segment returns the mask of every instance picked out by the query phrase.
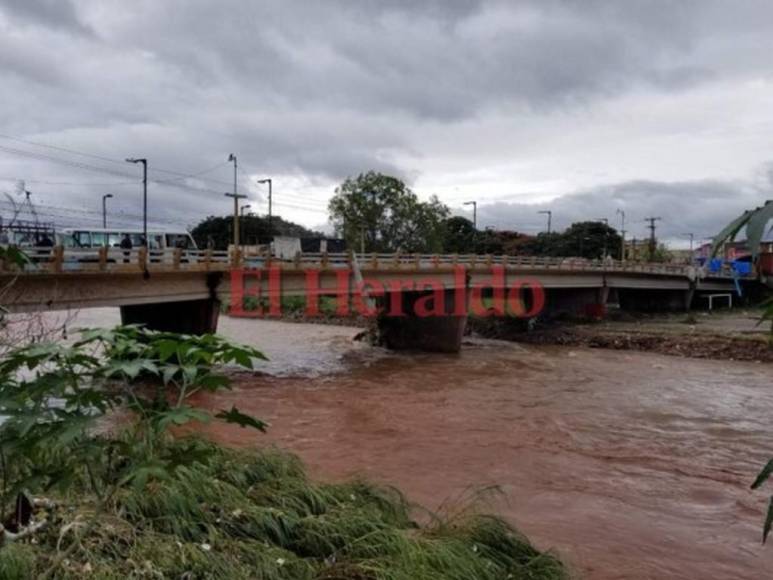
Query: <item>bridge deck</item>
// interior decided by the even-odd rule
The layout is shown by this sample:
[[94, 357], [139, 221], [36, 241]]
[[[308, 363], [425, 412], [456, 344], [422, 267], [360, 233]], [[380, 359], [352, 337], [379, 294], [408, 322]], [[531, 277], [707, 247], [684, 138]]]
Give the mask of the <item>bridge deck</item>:
[[[735, 281], [730, 272], [709, 273], [700, 268], [679, 265], [541, 257], [409, 254], [367, 254], [363, 255], [304, 253], [287, 260], [256, 255], [198, 250], [181, 250], [147, 251], [143, 249], [124, 250], [116, 248], [94, 250], [51, 248], [24, 249], [31, 261], [22, 268], [9, 263], [0, 266], [0, 304], [9, 311], [20, 311], [171, 302], [205, 299], [214, 295], [226, 301], [231, 293], [231, 278], [227, 273], [238, 268], [249, 270], [275, 266], [281, 270], [283, 295], [303, 295], [306, 291], [306, 271], [318, 270], [320, 293], [336, 293], [339, 273], [346, 270], [359, 271], [365, 278], [389, 285], [399, 281], [421, 282], [431, 277], [447, 288], [454, 288], [460, 282], [454, 267], [464, 266], [471, 284], [490, 283], [493, 266], [504, 266], [506, 285], [529, 277], [547, 289], [617, 288], [639, 290], [665, 290], [734, 291]], [[269, 292], [267, 277], [248, 276], [245, 288]]]
[[[163, 272], [225, 272], [235, 267], [262, 268], [270, 264], [287, 270], [352, 268], [355, 254], [345, 253], [300, 253], [292, 259], [281, 260], [263, 255], [234, 253], [222, 251], [169, 249], [158, 250], [106, 248], [96, 249], [70, 249], [45, 247], [24, 249], [31, 261], [21, 269], [12, 265], [0, 264], [0, 273], [23, 275], [48, 274], [61, 274]], [[554, 258], [521, 256], [377, 253], [355, 255], [359, 268], [370, 270], [432, 270], [462, 265], [468, 268], [489, 268], [493, 265], [501, 265], [507, 269], [538, 270], [556, 270], [574, 272], [636, 273], [683, 277], [692, 279], [705, 277], [731, 279], [736, 276], [728, 269], [713, 273], [688, 265], [607, 260], [590, 260], [579, 258]]]

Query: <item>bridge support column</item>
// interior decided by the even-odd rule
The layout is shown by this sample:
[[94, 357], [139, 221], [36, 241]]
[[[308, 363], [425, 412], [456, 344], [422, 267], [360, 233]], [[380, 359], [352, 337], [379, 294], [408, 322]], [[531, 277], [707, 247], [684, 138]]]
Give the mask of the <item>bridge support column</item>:
[[200, 335], [201, 334], [216, 333], [220, 309], [220, 302], [215, 298], [206, 298], [208, 299], [174, 302], [120, 306], [122, 324], [143, 324], [148, 328], [154, 330]]
[[[387, 294], [383, 300], [386, 312], [382, 313], [377, 319], [378, 338], [380, 343], [392, 350], [413, 350], [454, 353], [460, 350], [467, 319], [467, 314], [462, 316], [454, 314], [455, 290], [445, 290], [443, 304], [433, 304], [433, 292], [400, 292], [400, 298]], [[394, 310], [389, 307], [393, 299], [402, 302], [401, 316], [395, 316]], [[436, 315], [422, 316], [420, 311], [426, 305], [439, 311]]]

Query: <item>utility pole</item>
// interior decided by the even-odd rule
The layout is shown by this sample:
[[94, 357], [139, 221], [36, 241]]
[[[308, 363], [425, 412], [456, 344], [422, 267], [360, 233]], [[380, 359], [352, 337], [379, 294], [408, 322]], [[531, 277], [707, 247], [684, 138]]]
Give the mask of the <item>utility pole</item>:
[[625, 244], [625, 236], [626, 232], [625, 227], [625, 211], [618, 208], [616, 212], [617, 214], [621, 215], [621, 241], [622, 239], [621, 248], [621, 261], [625, 261], [626, 257]]
[[102, 202], [103, 224], [103, 229], [107, 229], [106, 210], [106, 199], [110, 198], [114, 198], [112, 194], [106, 194], [102, 196]]
[[268, 222], [269, 236], [273, 236], [272, 221], [272, 180], [270, 177], [265, 179], [261, 179], [256, 183], [263, 184], [268, 184]]
[[141, 163], [143, 167], [143, 242], [146, 248], [148, 244], [147, 225], [147, 158], [127, 158], [125, 162], [136, 164]]
[[694, 261], [694, 256], [693, 252], [694, 246], [694, 234], [690, 232], [691, 233], [685, 233], [681, 235], [688, 237], [689, 237], [690, 243], [690, 247], [689, 262], [691, 265]]
[[692, 233], [683, 233], [682, 235], [689, 238], [690, 242], [690, 252], [692, 255], [694, 244], [694, 234]]
[[655, 222], [663, 219], [660, 217], [649, 217], [643, 220], [649, 222], [650, 235], [649, 246], [649, 260], [650, 262], [654, 261], [654, 258], [656, 250], [656, 240], [655, 233], [656, 227]]
[[608, 246], [609, 222], [608, 218], [599, 218], [597, 219], [605, 224], [604, 237], [603, 250], [603, 254], [602, 259], [606, 259]]
[[235, 193], [231, 193], [227, 192], [224, 194], [226, 197], [230, 197], [234, 199], [234, 210], [233, 227], [234, 233], [233, 244], [235, 249], [238, 249], [240, 243], [239, 218], [239, 200], [247, 197], [246, 195]]
[[246, 228], [243, 223], [244, 214], [244, 210], [250, 208], [251, 206], [250, 204], [246, 204], [240, 207], [240, 223], [240, 235], [245, 239], [241, 240], [243, 245], [245, 241], [248, 241], [248, 238], [246, 234]]
[[544, 210], [536, 212], [539, 214], [545, 214], [548, 216], [547, 219], [547, 235], [551, 234], [552, 220], [552, 211], [550, 210]]

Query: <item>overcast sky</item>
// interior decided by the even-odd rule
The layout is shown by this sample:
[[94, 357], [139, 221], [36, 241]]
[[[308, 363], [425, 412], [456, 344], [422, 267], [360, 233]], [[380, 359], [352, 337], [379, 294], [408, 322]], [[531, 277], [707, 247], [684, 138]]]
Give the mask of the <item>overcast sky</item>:
[[16, 180], [20, 178], [44, 212], [60, 221], [101, 221], [101, 194], [113, 193], [109, 206], [115, 220], [131, 221], [142, 212], [139, 167], [121, 162], [126, 156], [147, 157], [151, 168], [150, 207], [154, 218], [167, 224], [193, 224], [206, 215], [227, 213], [231, 207], [223, 195], [234, 178], [227, 154], [236, 153], [240, 164], [239, 187], [255, 210], [266, 212], [265, 191], [255, 178], [272, 177], [276, 213], [309, 226], [326, 224], [326, 201], [344, 178], [373, 168], [400, 176], [424, 199], [433, 193], [462, 215], [462, 201], [478, 200], [478, 224], [536, 233], [545, 223], [538, 210], [552, 209], [556, 229], [578, 220], [606, 217], [617, 226], [625, 210], [629, 235], [645, 236], [645, 216], [660, 216], [663, 236], [676, 241], [683, 232], [708, 237], [743, 210], [773, 198], [773, 33], [773, 3], [767, 0], [721, 1], [552, 0], [467, 2], [452, 0], [253, 1], [247, 0], [0, 0], [0, 189], [18, 200]]

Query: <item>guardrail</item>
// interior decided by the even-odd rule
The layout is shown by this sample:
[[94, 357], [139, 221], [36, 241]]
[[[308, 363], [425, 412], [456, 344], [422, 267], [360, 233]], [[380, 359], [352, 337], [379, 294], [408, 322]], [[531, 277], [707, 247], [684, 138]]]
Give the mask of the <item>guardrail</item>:
[[334, 269], [349, 268], [355, 258], [361, 270], [428, 270], [463, 265], [468, 268], [489, 268], [495, 264], [509, 269], [620, 273], [641, 273], [657, 275], [686, 276], [692, 278], [717, 277], [727, 278], [742, 277], [727, 268], [719, 272], [708, 274], [705, 269], [693, 266], [657, 263], [625, 262], [613, 260], [589, 260], [581, 258], [558, 258], [498, 255], [374, 253], [365, 254], [343, 253], [299, 253], [289, 259], [282, 259], [264, 254], [235, 251], [191, 250], [173, 248], [158, 250], [142, 248], [126, 249], [105, 247], [90, 249], [55, 247], [22, 248], [29, 261], [22, 269], [13, 264], [0, 263], [0, 272], [21, 274], [111, 272], [122, 273], [143, 271], [158, 272], [181, 271], [225, 271], [235, 267], [258, 268], [273, 264], [285, 269], [304, 269], [311, 268]]

